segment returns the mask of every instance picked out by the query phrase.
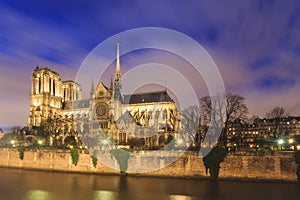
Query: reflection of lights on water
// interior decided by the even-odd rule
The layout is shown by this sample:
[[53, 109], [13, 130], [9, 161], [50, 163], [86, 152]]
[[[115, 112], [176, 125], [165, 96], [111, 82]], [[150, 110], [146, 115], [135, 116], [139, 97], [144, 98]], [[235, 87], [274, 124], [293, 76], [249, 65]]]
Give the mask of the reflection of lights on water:
[[33, 190], [29, 191], [29, 192], [26, 199], [29, 200], [50, 200], [55, 198], [52, 198], [51, 193], [47, 192], [49, 191], [39, 190]]
[[168, 199], [173, 200], [192, 200], [194, 199], [190, 196], [180, 195], [170, 195], [170, 198]]
[[113, 200], [117, 199], [118, 196], [116, 192], [109, 191], [99, 190], [100, 191], [95, 191], [94, 196], [94, 200]]

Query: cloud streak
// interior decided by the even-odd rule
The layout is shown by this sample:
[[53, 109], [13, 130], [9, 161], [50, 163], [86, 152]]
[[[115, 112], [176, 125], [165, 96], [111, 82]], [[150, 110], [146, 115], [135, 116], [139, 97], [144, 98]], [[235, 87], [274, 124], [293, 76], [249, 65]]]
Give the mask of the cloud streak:
[[[155, 26], [168, 28], [180, 31], [196, 40], [205, 47], [221, 71], [227, 90], [241, 95], [245, 97], [251, 113], [262, 116], [275, 105], [284, 106], [292, 115], [300, 115], [300, 106], [298, 102], [300, 98], [300, 67], [300, 4], [297, 0], [283, 1], [238, 1], [222, 2], [213, 0], [208, 2], [192, 0], [183, 2], [178, 0], [166, 1], [155, 1], [147, 2], [134, 0], [129, 3], [124, 1], [110, 1], [98, 3], [84, 2], [71, 2], [65, 1], [60, 3], [48, 1], [38, 2], [30, 0], [16, 4], [10, 1], [0, 3], [0, 71], [0, 90], [1, 94], [0, 105], [0, 126], [15, 124], [25, 125], [28, 113], [29, 103], [30, 78], [35, 65], [47, 66], [61, 74], [63, 80], [75, 79], [76, 72], [86, 55], [98, 44], [109, 37], [120, 32], [128, 29], [146, 26]], [[170, 55], [152, 52], [152, 59], [159, 61], [165, 60], [162, 64], [172, 65], [183, 72], [193, 81], [199, 79], [193, 75], [193, 70], [186, 71], [188, 63], [175, 59]], [[146, 56], [137, 53], [123, 57], [124, 71], [129, 70], [131, 66], [150, 61]], [[201, 95], [208, 91], [202, 81], [196, 91]]]

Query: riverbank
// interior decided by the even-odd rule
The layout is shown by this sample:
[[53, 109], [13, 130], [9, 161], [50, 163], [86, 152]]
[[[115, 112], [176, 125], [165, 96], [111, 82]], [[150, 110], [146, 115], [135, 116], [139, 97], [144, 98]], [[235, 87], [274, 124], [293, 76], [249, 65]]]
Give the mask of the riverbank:
[[[47, 150], [43, 149], [25, 150], [23, 161], [19, 157], [19, 152], [15, 149], [7, 149], [0, 149], [0, 167], [36, 170], [43, 171], [49, 171], [93, 174], [114, 175], [119, 175], [118, 165], [117, 161], [112, 158], [110, 154], [103, 154], [94, 168], [90, 154], [80, 153], [77, 165], [72, 164], [72, 160], [70, 152], [65, 150]], [[281, 182], [296, 183], [297, 179], [296, 172], [297, 166], [293, 157], [287, 156], [227, 156], [221, 165], [220, 174], [220, 180], [247, 181], [272, 182]], [[160, 156], [148, 156], [145, 161], [141, 162], [138, 156], [134, 154], [130, 158], [128, 166], [128, 176], [161, 177], [193, 179], [208, 179], [208, 175], [206, 175], [202, 159], [194, 153], [188, 152], [184, 154], [174, 162], [164, 168], [164, 161], [172, 158], [173, 154], [167, 152]], [[134, 173], [138, 169], [150, 165], [157, 165], [158, 170], [144, 173]]]

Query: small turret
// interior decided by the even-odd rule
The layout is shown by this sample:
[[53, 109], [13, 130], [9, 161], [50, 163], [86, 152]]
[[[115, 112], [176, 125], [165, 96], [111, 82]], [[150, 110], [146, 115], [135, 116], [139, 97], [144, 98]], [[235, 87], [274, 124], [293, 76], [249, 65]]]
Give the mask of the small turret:
[[94, 83], [93, 80], [92, 80], [90, 92], [90, 96], [93, 97], [95, 91], [94, 87]]
[[111, 77], [109, 89], [109, 92], [112, 93], [113, 91], [113, 81], [112, 77]]

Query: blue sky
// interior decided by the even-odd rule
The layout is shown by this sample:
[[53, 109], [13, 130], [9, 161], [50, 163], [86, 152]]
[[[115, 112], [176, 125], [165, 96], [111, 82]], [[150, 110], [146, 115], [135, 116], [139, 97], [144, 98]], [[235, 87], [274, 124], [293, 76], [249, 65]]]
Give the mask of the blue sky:
[[15, 125], [25, 125], [28, 115], [31, 74], [36, 64], [43, 67], [47, 66], [61, 74], [63, 80], [74, 79], [77, 71], [86, 55], [97, 45], [109, 37], [126, 30], [134, 28], [151, 26], [167, 28], [182, 32], [197, 41], [206, 49], [218, 66], [224, 80], [227, 90], [245, 97], [250, 113], [262, 116], [273, 107], [277, 105], [284, 107], [291, 115], [300, 115], [300, 86], [299, 82], [300, 68], [300, 2], [295, 0], [283, 1], [270, 0], [254, 1], [237, 1], [161, 0], [143, 1], [139, 0], [123, 1], [119, 0], [95, 1], [35, 1], [31, 0], [23, 1], [3, 0], [0, 4], [0, 88], [1, 95], [0, 102], [0, 127]]

